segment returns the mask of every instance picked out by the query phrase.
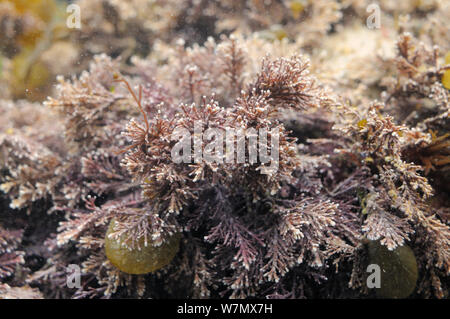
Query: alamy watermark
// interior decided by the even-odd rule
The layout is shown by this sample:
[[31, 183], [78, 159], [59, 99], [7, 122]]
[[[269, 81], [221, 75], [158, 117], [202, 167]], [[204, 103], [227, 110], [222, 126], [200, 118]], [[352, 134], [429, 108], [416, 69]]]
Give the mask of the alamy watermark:
[[66, 26], [70, 29], [81, 29], [81, 9], [79, 5], [75, 4], [71, 4], [67, 6], [66, 11], [69, 14], [66, 20]]
[[81, 270], [79, 266], [75, 264], [70, 264], [66, 269], [67, 275], [66, 279], [66, 283], [67, 287], [71, 289], [76, 288], [78, 289], [81, 288]]
[[379, 265], [375, 264], [368, 265], [366, 272], [371, 273], [367, 278], [366, 283], [368, 288], [370, 289], [377, 288], [381, 288], [381, 269]]
[[[369, 15], [366, 20], [366, 26], [370, 29], [381, 29], [381, 9], [378, 3], [372, 3], [367, 6], [366, 11]], [[66, 12], [68, 16], [66, 20], [66, 26], [70, 29], [81, 29], [81, 9], [79, 5], [75, 4], [71, 4], [66, 7]]]
[[[226, 163], [251, 164], [261, 163], [260, 169], [261, 173], [270, 175], [274, 173], [278, 170], [279, 162], [279, 132], [278, 128], [273, 128], [269, 131], [266, 127], [258, 130], [251, 128], [247, 130], [231, 128], [222, 129], [216, 128], [208, 128], [203, 131], [203, 125], [201, 121], [194, 122], [194, 132], [193, 137], [188, 129], [180, 127], [175, 129], [172, 135], [172, 140], [178, 141], [171, 150], [172, 161], [176, 163], [200, 163], [203, 161], [209, 164], [215, 163], [220, 164]], [[270, 136], [270, 146], [268, 141]]]
[[370, 13], [366, 21], [366, 26], [370, 29], [380, 29], [381, 27], [381, 10], [379, 4], [375, 3], [371, 3], [371, 4], [367, 6], [366, 11], [368, 13]]

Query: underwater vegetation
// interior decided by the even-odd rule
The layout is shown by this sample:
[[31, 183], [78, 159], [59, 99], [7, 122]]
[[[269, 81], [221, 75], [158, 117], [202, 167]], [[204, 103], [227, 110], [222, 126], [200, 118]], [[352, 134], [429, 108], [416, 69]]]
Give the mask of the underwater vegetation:
[[26, 97], [31, 100], [43, 100], [48, 93], [51, 79], [53, 74], [49, 63], [45, 61], [45, 55], [56, 41], [63, 38], [67, 32], [64, 24], [62, 7], [54, 0], [9, 1], [1, 0], [0, 5], [0, 19], [1, 23], [0, 32], [0, 57], [10, 60], [9, 80], [10, 94], [15, 98], [22, 98]]
[[[62, 1], [30, 1], [0, 1], [0, 20], [22, 25], [1, 33], [0, 123], [0, 298], [449, 298], [450, 263], [450, 83], [449, 3], [445, 1], [380, 1], [383, 28], [373, 30], [366, 28], [367, 7], [372, 1], [299, 0], [273, 1], [235, 1], [79, 0], [83, 28], [67, 30]], [[243, 163], [227, 160], [227, 154], [210, 148], [207, 130], [255, 132], [264, 128], [267, 140], [278, 139], [269, 150], [279, 156], [270, 163], [248, 159]], [[367, 286], [369, 265], [378, 264], [382, 271], [380, 289]], [[180, 138], [190, 142], [184, 152], [195, 154], [186, 161], [174, 161], [173, 152]], [[67, 269], [71, 264], [81, 268], [81, 286], [67, 287]], [[199, 147], [202, 154], [214, 155], [215, 161], [193, 160]], [[214, 143], [229, 147], [225, 140]]]

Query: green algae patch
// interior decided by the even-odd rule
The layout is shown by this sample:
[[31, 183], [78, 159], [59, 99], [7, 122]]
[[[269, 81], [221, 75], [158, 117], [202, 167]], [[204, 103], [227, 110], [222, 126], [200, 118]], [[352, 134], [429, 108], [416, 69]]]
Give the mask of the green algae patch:
[[381, 269], [381, 287], [376, 289], [377, 296], [381, 298], [388, 298], [397, 299], [406, 298], [414, 292], [418, 276], [418, 268], [416, 259], [412, 250], [409, 246], [404, 245], [393, 250], [389, 250], [386, 246], [382, 245], [377, 241], [370, 241], [368, 244], [370, 263], [379, 265]]
[[145, 247], [144, 238], [139, 239], [139, 248], [130, 249], [124, 245], [124, 239], [122, 235], [118, 240], [109, 237], [109, 235], [114, 232], [115, 220], [112, 220], [105, 237], [105, 252], [108, 259], [115, 267], [124, 272], [130, 274], [144, 274], [156, 271], [167, 265], [172, 261], [179, 249], [181, 234], [176, 234], [168, 238], [161, 246], [155, 247], [150, 240]]

